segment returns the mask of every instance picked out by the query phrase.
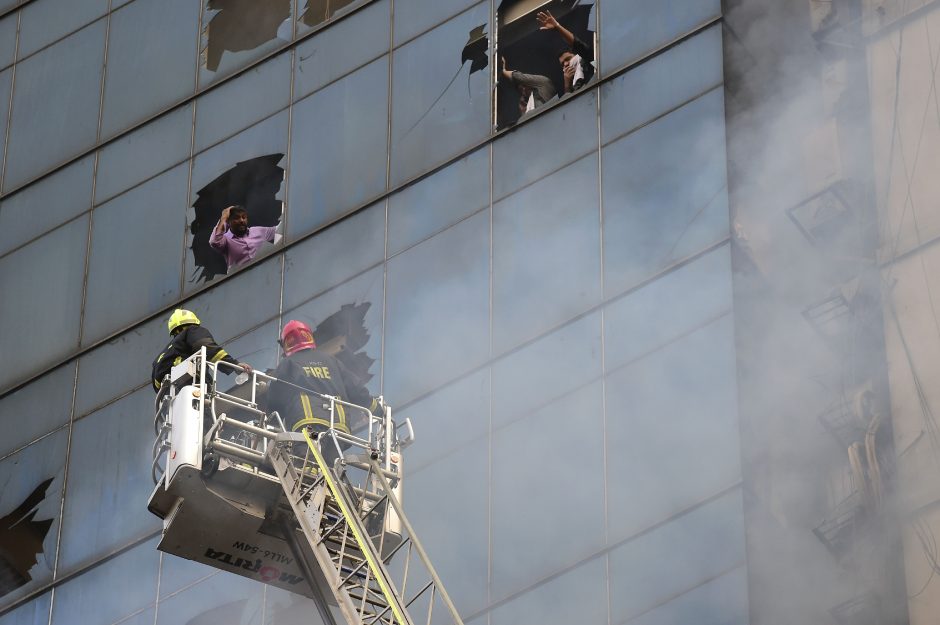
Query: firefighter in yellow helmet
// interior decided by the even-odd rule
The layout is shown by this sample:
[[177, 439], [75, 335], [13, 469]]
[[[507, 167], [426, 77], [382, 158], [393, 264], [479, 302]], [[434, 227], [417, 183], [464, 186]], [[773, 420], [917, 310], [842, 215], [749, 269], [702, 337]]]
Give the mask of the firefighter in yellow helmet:
[[247, 372], [251, 372], [251, 368], [248, 364], [238, 362], [216, 343], [210, 332], [203, 326], [197, 316], [193, 312], [183, 309], [175, 309], [168, 321], [168, 329], [171, 336], [171, 341], [155, 359], [152, 366], [152, 384], [155, 391], [159, 390], [164, 379], [170, 372], [171, 368], [198, 351], [202, 347], [206, 347], [207, 359], [212, 362], [223, 361], [236, 366]]

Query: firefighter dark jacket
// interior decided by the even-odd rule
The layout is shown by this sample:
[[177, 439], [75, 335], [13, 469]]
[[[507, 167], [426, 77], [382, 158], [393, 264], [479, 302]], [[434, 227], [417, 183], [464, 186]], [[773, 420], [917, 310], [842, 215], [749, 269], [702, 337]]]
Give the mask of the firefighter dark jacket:
[[[378, 403], [352, 373], [337, 359], [324, 352], [314, 349], [306, 349], [295, 353], [281, 361], [273, 376], [279, 380], [273, 382], [267, 396], [266, 411], [277, 411], [289, 429], [296, 431], [308, 425], [330, 426], [329, 401], [317, 396], [306, 393], [294, 386], [279, 382], [283, 380], [323, 395], [330, 395], [366, 408], [378, 415]], [[356, 429], [365, 423], [366, 415], [360, 411], [337, 404], [334, 420], [336, 429], [349, 433], [351, 428]]]
[[157, 357], [154, 361], [152, 367], [152, 383], [155, 391], [159, 390], [162, 381], [166, 375], [170, 373], [171, 368], [196, 352], [202, 347], [206, 347], [207, 359], [212, 362], [224, 361], [237, 366], [237, 361], [218, 345], [208, 330], [200, 325], [186, 325], [180, 332], [173, 336], [171, 341]]

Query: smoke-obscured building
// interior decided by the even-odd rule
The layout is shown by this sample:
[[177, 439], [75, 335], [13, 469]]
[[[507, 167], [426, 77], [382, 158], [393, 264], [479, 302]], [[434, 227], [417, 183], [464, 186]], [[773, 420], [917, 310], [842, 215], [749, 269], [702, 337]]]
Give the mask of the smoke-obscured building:
[[[0, 130], [4, 133], [0, 198], [0, 625], [318, 623], [309, 600], [156, 551], [162, 522], [147, 511], [154, 435], [150, 362], [167, 342], [166, 317], [177, 306], [194, 310], [230, 354], [263, 370], [277, 365], [279, 329], [291, 318], [310, 323], [319, 341], [416, 426], [417, 441], [405, 454], [405, 507], [466, 623], [721, 624], [803, 622], [894, 623], [900, 620], [849, 621], [843, 606], [862, 601], [864, 614], [903, 614], [903, 575], [890, 583], [844, 555], [868, 543], [889, 572], [901, 568], [893, 506], [863, 502], [876, 530], [842, 533], [841, 514], [881, 483], [889, 500], [894, 471], [890, 416], [914, 396], [887, 381], [881, 299], [868, 281], [875, 251], [873, 190], [860, 184], [889, 149], [854, 132], [847, 145], [825, 143], [840, 123], [870, 131], [891, 107], [871, 70], [872, 97], [827, 100], [826, 85], [867, 75], [866, 55], [847, 55], [806, 90], [802, 81], [833, 58], [818, 32], [838, 38], [861, 22], [825, 14], [811, 2], [726, 2], [711, 0], [482, 1], [0, 0]], [[244, 204], [252, 225], [275, 226], [278, 234], [249, 263], [231, 269], [207, 242], [223, 208]], [[548, 9], [595, 60], [571, 93], [558, 58], [568, 43], [557, 29], [540, 30], [534, 13]], [[845, 330], [817, 327], [852, 302], [879, 311]], [[538, 100], [509, 69], [540, 77], [552, 96]], [[867, 415], [861, 434], [824, 416]], [[861, 440], [862, 474], [846, 468], [846, 450]], [[880, 458], [893, 459], [882, 483], [868, 479]], [[808, 252], [832, 244], [836, 257]]]

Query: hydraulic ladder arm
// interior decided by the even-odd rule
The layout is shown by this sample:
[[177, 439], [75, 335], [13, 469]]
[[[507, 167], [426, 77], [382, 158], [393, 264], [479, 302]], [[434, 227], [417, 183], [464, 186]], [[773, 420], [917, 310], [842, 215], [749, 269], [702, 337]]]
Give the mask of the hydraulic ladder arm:
[[[464, 625], [404, 512], [401, 502], [401, 448], [412, 438], [410, 422], [406, 422], [408, 434], [400, 441], [388, 407], [383, 417], [375, 417], [366, 409], [329, 396], [318, 396], [334, 415], [338, 405], [370, 415], [366, 434], [359, 436], [331, 428], [319, 434], [286, 431], [276, 412], [266, 416], [257, 406], [257, 387], [274, 379], [254, 371], [243, 399], [215, 388], [219, 368], [227, 363], [207, 363], [204, 354], [196, 354], [173, 375], [182, 381], [157, 402], [157, 440], [154, 463], [155, 474], [164, 471], [151, 498], [150, 509], [164, 519], [164, 537], [158, 549], [306, 595], [314, 600], [325, 623], [335, 623], [330, 606], [336, 606], [349, 625]], [[254, 422], [241, 421], [216, 412], [217, 407], [254, 416]], [[341, 456], [329, 467], [322, 449], [332, 444]], [[205, 467], [202, 458], [211, 456], [222, 458]], [[211, 425], [203, 435], [204, 413]], [[167, 469], [163, 471], [158, 460], [165, 455]]]

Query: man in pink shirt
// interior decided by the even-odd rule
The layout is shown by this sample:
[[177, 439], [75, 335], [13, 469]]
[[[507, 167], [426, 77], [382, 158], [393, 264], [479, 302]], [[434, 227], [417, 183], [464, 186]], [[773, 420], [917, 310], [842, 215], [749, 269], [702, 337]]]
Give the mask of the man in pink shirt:
[[224, 256], [229, 270], [252, 260], [265, 242], [274, 243], [276, 227], [248, 226], [248, 213], [241, 205], [234, 205], [226, 208], [223, 212], [210, 237], [209, 245]]

